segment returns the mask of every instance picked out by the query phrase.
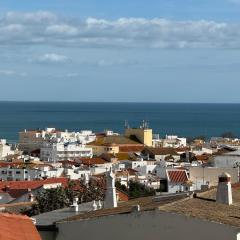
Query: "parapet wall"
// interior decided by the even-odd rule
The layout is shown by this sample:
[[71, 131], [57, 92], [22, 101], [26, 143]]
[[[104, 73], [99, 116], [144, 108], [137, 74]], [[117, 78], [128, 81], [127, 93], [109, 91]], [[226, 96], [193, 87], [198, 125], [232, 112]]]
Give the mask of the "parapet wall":
[[115, 240], [154, 240], [158, 239], [165, 240], [173, 240], [177, 239], [192, 240], [211, 240], [215, 239], [222, 240], [238, 240], [237, 235], [240, 229], [226, 225], [192, 218], [177, 214], [164, 212], [157, 210], [153, 211], [137, 212], [129, 214], [122, 214], [94, 219], [73, 221], [74, 222], [65, 222], [57, 224], [59, 229], [56, 240], [74, 240], [78, 239], [85, 240], [96, 240], [94, 239]]

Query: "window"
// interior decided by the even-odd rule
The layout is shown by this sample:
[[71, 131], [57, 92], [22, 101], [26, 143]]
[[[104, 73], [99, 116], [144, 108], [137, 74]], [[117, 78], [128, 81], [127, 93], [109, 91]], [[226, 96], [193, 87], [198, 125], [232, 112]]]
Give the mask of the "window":
[[20, 171], [16, 171], [16, 174], [20, 174], [21, 172]]

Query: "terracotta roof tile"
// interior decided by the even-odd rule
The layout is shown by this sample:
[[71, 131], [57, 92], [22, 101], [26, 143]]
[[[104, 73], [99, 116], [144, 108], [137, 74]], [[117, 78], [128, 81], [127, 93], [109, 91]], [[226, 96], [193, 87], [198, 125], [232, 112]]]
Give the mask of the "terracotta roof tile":
[[0, 189], [4, 189], [7, 187], [10, 189], [16, 189], [14, 190], [25, 189], [36, 189], [46, 184], [49, 184], [60, 183], [64, 186], [67, 186], [68, 180], [67, 178], [50, 178], [43, 180], [25, 181], [1, 181], [0, 184]]
[[184, 170], [167, 170], [168, 175], [170, 182], [179, 183], [184, 183], [188, 181], [188, 177], [186, 171]]
[[107, 162], [107, 161], [103, 159], [98, 157], [99, 158], [95, 157], [97, 158], [81, 158], [80, 160], [82, 164], [87, 165], [104, 164], [109, 162]]
[[118, 189], [116, 191], [118, 195], [119, 200], [122, 201], [129, 201], [129, 196], [124, 192]]
[[120, 146], [119, 149], [120, 152], [126, 152], [124, 153], [129, 152], [141, 152], [144, 148], [144, 146], [140, 146], [142, 145], [138, 146]]
[[89, 145], [93, 145], [102, 146], [109, 145], [113, 144], [122, 146], [127, 145], [144, 146], [141, 143], [133, 140], [124, 136], [119, 135], [117, 136], [113, 135], [115, 136], [96, 137], [98, 138], [93, 142], [86, 144]]
[[176, 150], [177, 149], [171, 148], [149, 148], [149, 147], [145, 149], [154, 155], [179, 155]]
[[0, 239], [5, 240], [41, 240], [41, 238], [37, 230], [32, 221], [29, 217], [25, 216], [16, 215], [10, 214], [0, 214], [0, 224], [1, 228], [0, 235]]

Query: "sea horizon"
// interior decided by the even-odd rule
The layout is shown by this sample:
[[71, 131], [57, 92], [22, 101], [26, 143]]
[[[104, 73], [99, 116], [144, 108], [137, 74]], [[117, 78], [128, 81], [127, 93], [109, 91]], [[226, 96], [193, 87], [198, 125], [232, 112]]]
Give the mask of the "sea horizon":
[[177, 104], [181, 105], [182, 104], [194, 104], [219, 105], [240, 105], [240, 101], [239, 103], [237, 102], [161, 102], [135, 101], [67, 101], [49, 100], [45, 101], [41, 100], [30, 100], [32, 101], [26, 100], [0, 100], [0, 103], [96, 103], [94, 104], [103, 103], [107, 103], [111, 104], [112, 103], [129, 104], [133, 103], [134, 104]]
[[18, 142], [18, 132], [28, 129], [34, 129], [50, 127], [72, 131], [78, 131], [86, 129], [95, 132], [102, 132], [107, 129], [120, 133], [124, 133], [124, 122], [128, 121], [131, 127], [139, 127], [143, 120], [148, 121], [150, 126], [155, 134], [159, 134], [162, 138], [166, 135], [177, 135], [181, 137], [189, 137], [204, 136], [207, 138], [218, 136], [225, 132], [230, 131], [236, 134], [236, 136], [240, 136], [240, 130], [239, 126], [240, 118], [240, 104], [234, 103], [169, 103], [113, 102], [60, 102], [46, 101], [42, 102], [32, 101], [0, 101], [1, 114], [0, 115], [0, 138], [5, 138], [10, 142]]

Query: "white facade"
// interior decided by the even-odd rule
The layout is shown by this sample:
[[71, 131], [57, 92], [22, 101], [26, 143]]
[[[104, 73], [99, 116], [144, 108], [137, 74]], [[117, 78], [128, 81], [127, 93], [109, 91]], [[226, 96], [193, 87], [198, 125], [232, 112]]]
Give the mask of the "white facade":
[[7, 168], [0, 168], [0, 179], [4, 181], [20, 181], [29, 180], [33, 180], [41, 178], [41, 170], [37, 169], [31, 169], [15, 168], [11, 168], [5, 167]]
[[157, 137], [154, 139], [153, 140], [153, 147], [170, 147], [175, 148], [186, 147], [187, 145], [187, 139], [185, 138], [181, 138], [177, 136], [173, 135], [166, 135], [165, 139], [161, 139]]
[[79, 167], [81, 168], [75, 167], [74, 166], [71, 168], [65, 168], [64, 171], [64, 175], [70, 179], [72, 180], [81, 179], [89, 179], [91, 174], [91, 173], [90, 169], [83, 168]]
[[203, 147], [199, 149], [192, 149], [192, 153], [198, 156], [201, 155], [206, 154], [210, 154], [211, 155], [215, 152], [217, 151], [211, 148]]
[[19, 133], [19, 147], [21, 150], [29, 152], [34, 150], [39, 149], [42, 147], [44, 142], [56, 143], [65, 142], [63, 143], [70, 142], [78, 142], [82, 144], [85, 144], [94, 141], [96, 138], [96, 136], [92, 131], [88, 130], [83, 130], [79, 132], [69, 132], [68, 130], [62, 131], [57, 130], [54, 128], [47, 128], [44, 130], [29, 130], [31, 131], [23, 130], [25, 131]]
[[44, 143], [43, 146], [40, 151], [40, 159], [44, 161], [53, 162], [57, 162], [63, 160], [74, 160], [80, 158], [86, 157], [87, 158], [91, 158], [93, 154], [92, 153], [92, 148], [87, 148], [85, 145], [79, 144], [75, 142], [68, 143], [64, 143], [60, 142], [62, 143]]
[[192, 183], [193, 189], [196, 190], [201, 190], [202, 186], [204, 186], [213, 187], [218, 185], [218, 176], [223, 172], [227, 172], [231, 175], [231, 179], [232, 183], [235, 183], [239, 182], [239, 172], [238, 168], [226, 168], [208, 167], [204, 167], [204, 168], [200, 166], [201, 167], [190, 167], [189, 170], [189, 174], [190, 180]]
[[11, 146], [7, 144], [6, 140], [4, 139], [0, 139], [0, 160], [2, 160], [9, 155], [14, 154], [14, 151], [11, 150]]
[[94, 175], [105, 173], [110, 170], [113, 164], [111, 163], [104, 163], [106, 164], [102, 164], [98, 166], [94, 166], [90, 168], [91, 174]]
[[36, 167], [31, 169], [27, 168], [19, 168], [5, 167], [1, 167], [0, 170], [0, 179], [4, 181], [20, 181], [33, 180], [45, 178], [53, 178], [60, 177], [62, 174], [64, 169], [62, 168], [52, 168], [48, 166], [42, 166], [44, 167], [39, 166], [41, 167]]

